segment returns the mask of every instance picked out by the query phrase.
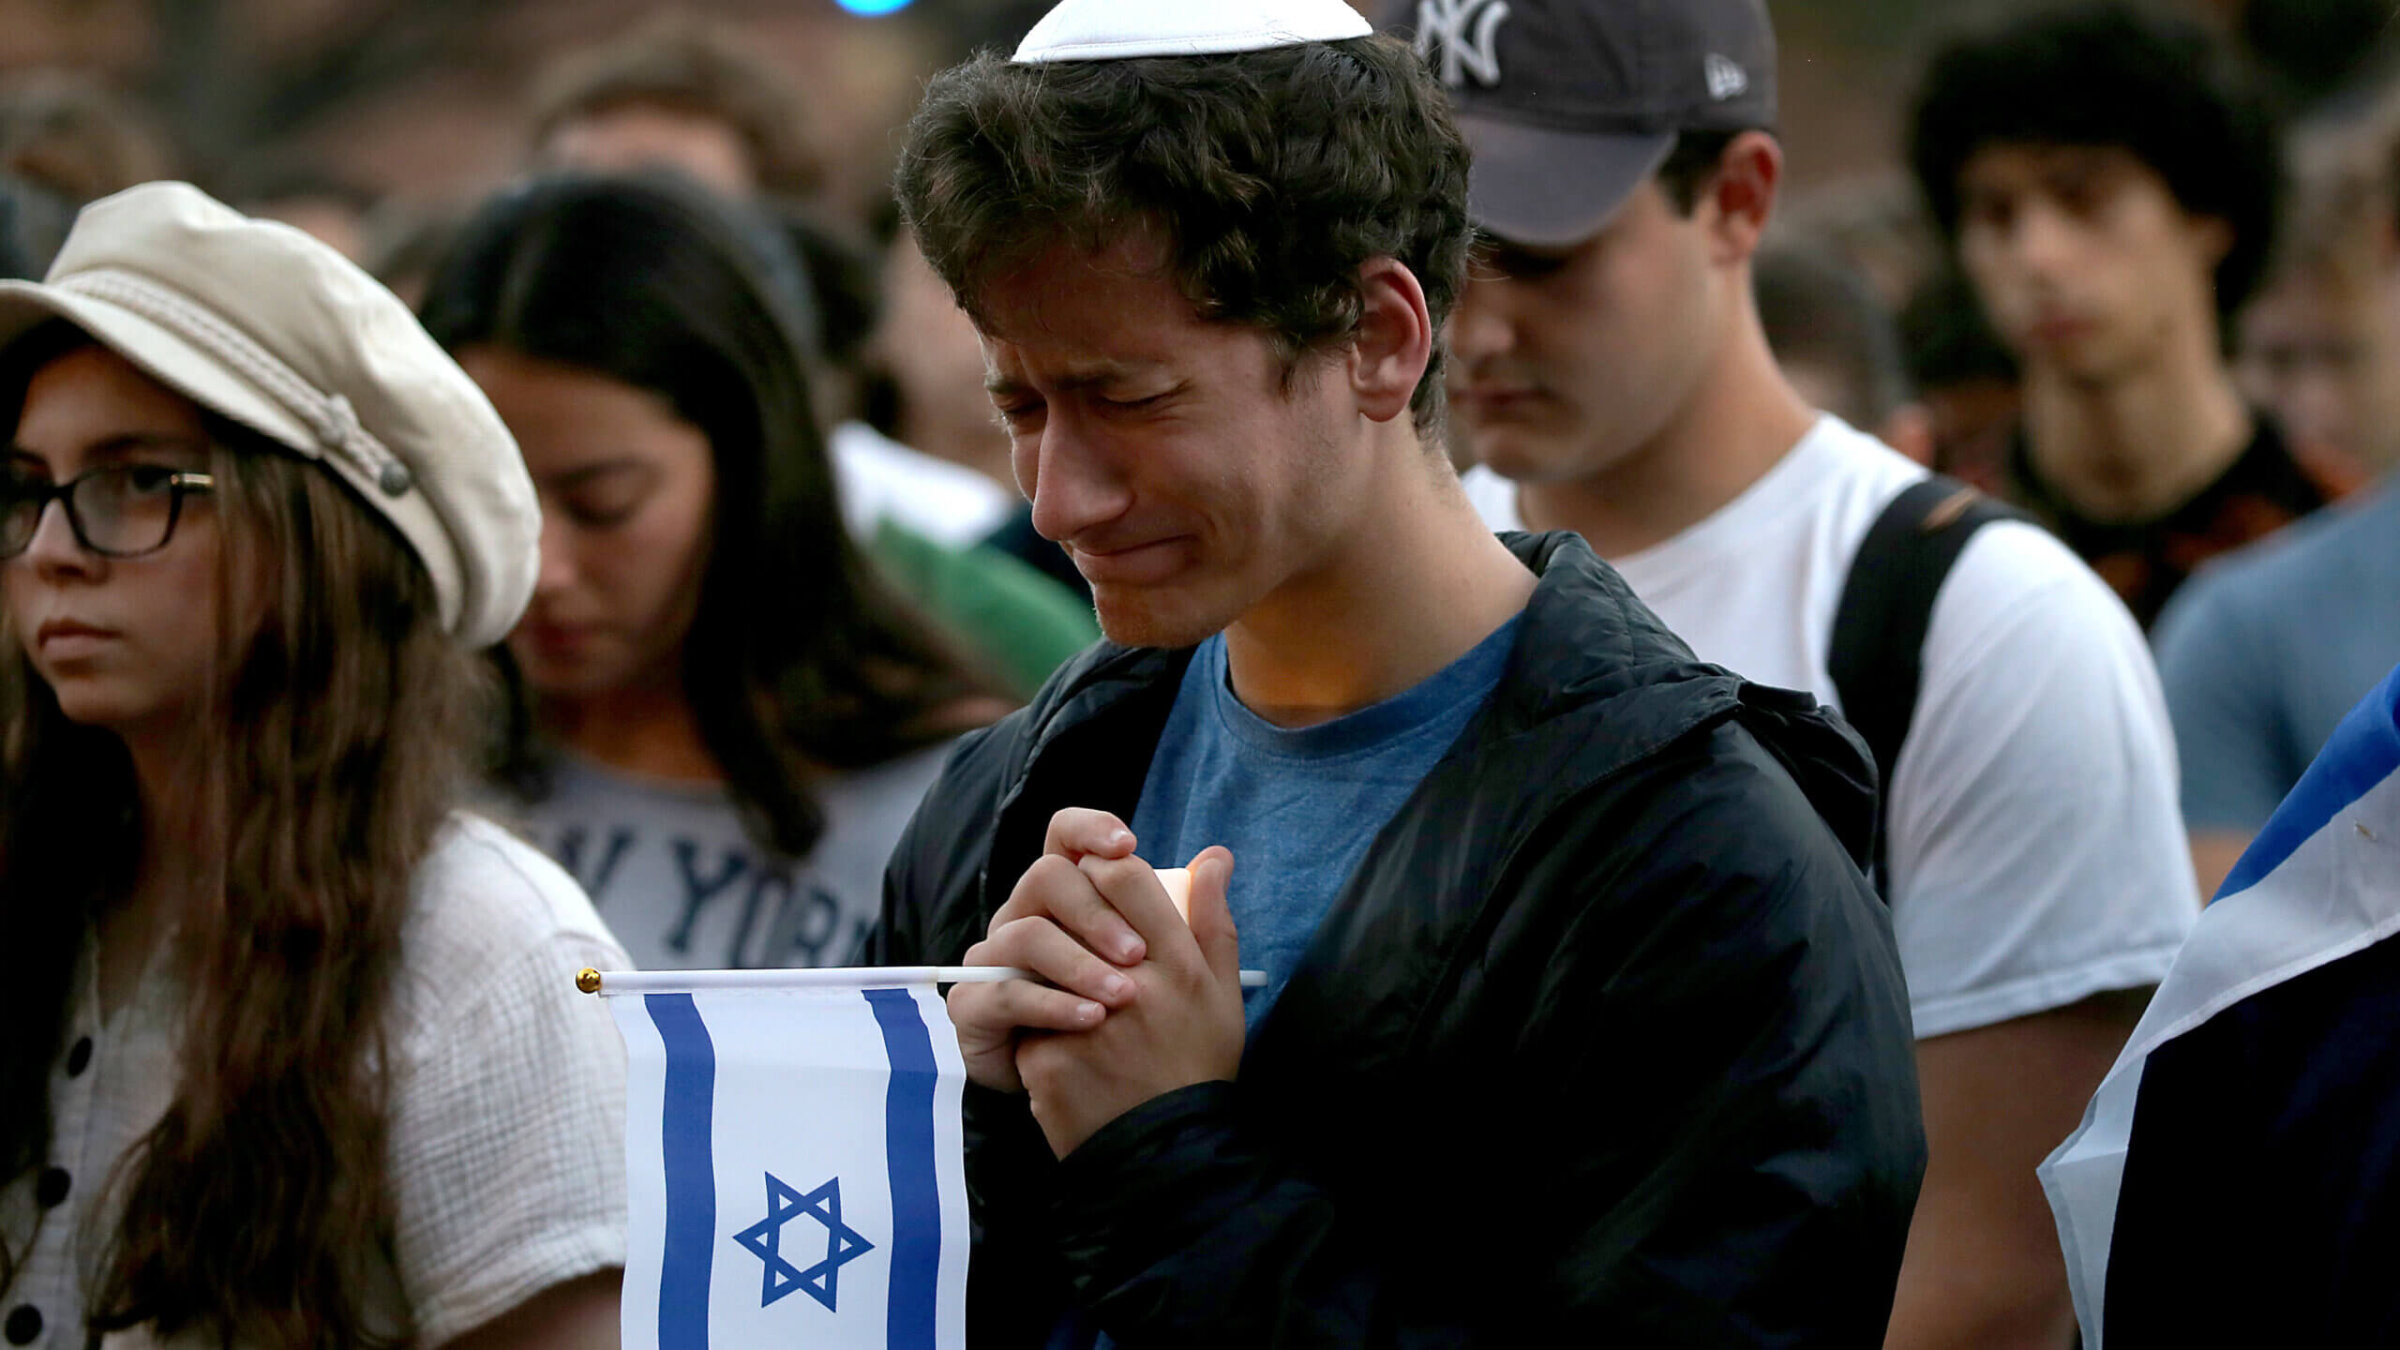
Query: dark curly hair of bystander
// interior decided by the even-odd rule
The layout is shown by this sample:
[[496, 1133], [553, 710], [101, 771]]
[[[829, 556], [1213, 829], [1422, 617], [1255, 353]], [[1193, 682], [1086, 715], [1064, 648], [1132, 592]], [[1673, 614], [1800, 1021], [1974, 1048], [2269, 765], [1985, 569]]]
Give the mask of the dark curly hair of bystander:
[[2235, 236], [2214, 277], [2219, 313], [2230, 317], [2255, 291], [2271, 253], [2284, 182], [2278, 123], [2266, 94], [2233, 52], [2195, 21], [2123, 0], [2104, 0], [2033, 12], [1996, 29], [1957, 36], [1925, 68], [1911, 119], [1908, 159], [1938, 225], [1955, 239], [1962, 209], [1958, 175], [1976, 151], [1994, 143], [2121, 148], [2158, 174], [2185, 213], [2224, 220]]

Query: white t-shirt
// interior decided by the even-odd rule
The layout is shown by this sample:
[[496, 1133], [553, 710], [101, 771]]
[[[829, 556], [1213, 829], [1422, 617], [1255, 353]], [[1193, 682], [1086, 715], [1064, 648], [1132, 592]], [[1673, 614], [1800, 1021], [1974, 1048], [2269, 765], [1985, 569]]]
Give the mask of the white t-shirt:
[[[1919, 702], [1890, 783], [1889, 897], [1919, 1038], [1977, 1028], [2072, 1004], [2097, 993], [2156, 985], [2198, 914], [2198, 893], [2177, 808], [2175, 751], [2154, 665], [2139, 630], [2116, 596], [2054, 537], [2029, 523], [1992, 522], [1972, 536], [1938, 594], [1924, 646]], [[1704, 659], [1763, 683], [1807, 691], [1839, 708], [1827, 667], [1831, 632], [1851, 561], [1881, 510], [1926, 471], [1828, 414], [1769, 472], [1734, 501], [1672, 539], [1613, 563], [1639, 596]], [[1493, 529], [1522, 529], [1514, 484], [1480, 467], [1465, 475], [1469, 495]]]
[[825, 819], [825, 831], [808, 857], [794, 864], [753, 845], [724, 787], [641, 778], [562, 754], [549, 797], [517, 810], [521, 829], [579, 880], [640, 969], [790, 967], [852, 964], [880, 910], [883, 873], [892, 851], [925, 792], [939, 775], [951, 747], [944, 743], [869, 769], [831, 776], [813, 788]]
[[[399, 975], [387, 1024], [396, 1057], [389, 1117], [388, 1167], [396, 1209], [395, 1260], [374, 1265], [365, 1310], [372, 1326], [390, 1328], [407, 1308], [425, 1346], [440, 1346], [559, 1283], [625, 1263], [625, 1061], [621, 1040], [604, 1005], [573, 986], [580, 968], [621, 968], [625, 958], [572, 881], [545, 858], [490, 822], [462, 815], [444, 832], [414, 878]], [[30, 1344], [62, 1350], [86, 1347], [84, 1278], [114, 1227], [112, 1167], [165, 1114], [177, 1085], [184, 996], [163, 949], [128, 1004], [101, 1019], [93, 954], [87, 944], [62, 1053], [51, 1080], [54, 1129], [50, 1163], [0, 1190], [0, 1225], [13, 1251], [30, 1253], [0, 1305], [0, 1319], [40, 1326]], [[108, 1350], [142, 1350], [162, 1344], [144, 1327], [105, 1338]], [[46, 1211], [39, 1202], [43, 1174], [64, 1173], [64, 1200]], [[209, 1344], [195, 1332], [166, 1344], [180, 1350]]]
[[828, 436], [828, 450], [845, 519], [853, 538], [871, 540], [879, 522], [887, 517], [916, 534], [950, 548], [966, 548], [981, 542], [1004, 522], [1019, 503], [1018, 496], [981, 473], [892, 440], [863, 423], [852, 421], [837, 425]]

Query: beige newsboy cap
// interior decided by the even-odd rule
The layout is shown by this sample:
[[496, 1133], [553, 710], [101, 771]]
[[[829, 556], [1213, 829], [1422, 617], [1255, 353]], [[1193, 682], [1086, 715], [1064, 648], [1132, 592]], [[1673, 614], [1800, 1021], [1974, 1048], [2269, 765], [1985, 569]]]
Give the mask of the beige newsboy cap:
[[391, 292], [330, 247], [292, 227], [242, 216], [188, 184], [154, 181], [85, 206], [43, 282], [0, 282], [0, 350], [50, 317], [66, 319], [164, 385], [330, 469], [398, 529], [431, 574], [446, 629], [464, 644], [482, 647], [503, 639], [525, 610], [538, 571], [540, 520], [535, 491], [517, 446], [488, 400]]

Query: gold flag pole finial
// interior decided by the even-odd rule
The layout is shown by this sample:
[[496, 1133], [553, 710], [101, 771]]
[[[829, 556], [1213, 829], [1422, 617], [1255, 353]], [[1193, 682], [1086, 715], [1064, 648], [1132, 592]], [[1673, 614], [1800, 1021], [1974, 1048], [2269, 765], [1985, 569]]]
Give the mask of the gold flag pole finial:
[[576, 976], [576, 987], [585, 994], [598, 994], [602, 986], [602, 975], [597, 969], [585, 968]]

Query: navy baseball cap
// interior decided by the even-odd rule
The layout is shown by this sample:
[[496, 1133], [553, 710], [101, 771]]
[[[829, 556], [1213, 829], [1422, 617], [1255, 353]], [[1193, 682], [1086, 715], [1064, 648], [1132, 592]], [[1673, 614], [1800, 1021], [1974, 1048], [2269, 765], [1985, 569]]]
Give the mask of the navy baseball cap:
[[1511, 242], [1542, 247], [1569, 247], [1592, 237], [1668, 155], [1680, 132], [1771, 129], [1776, 121], [1775, 42], [1763, 0], [1387, 0], [1380, 28], [1411, 40], [1451, 93], [1460, 129], [1473, 151], [1469, 207], [1478, 227]]

